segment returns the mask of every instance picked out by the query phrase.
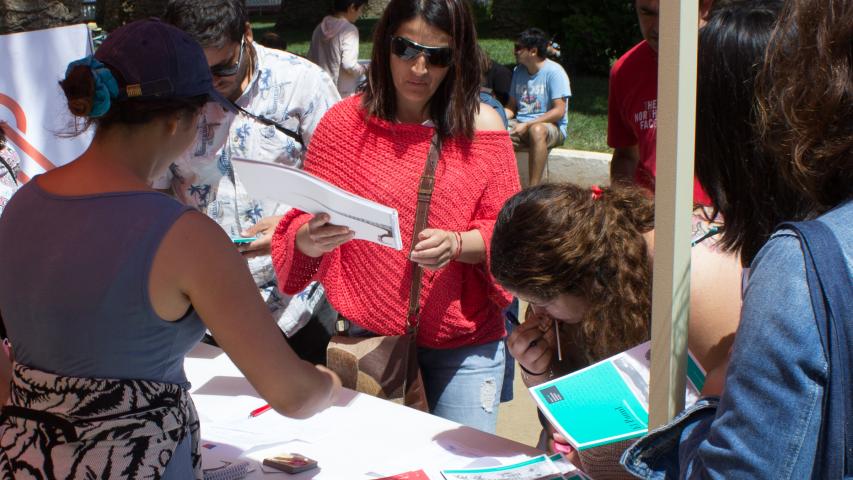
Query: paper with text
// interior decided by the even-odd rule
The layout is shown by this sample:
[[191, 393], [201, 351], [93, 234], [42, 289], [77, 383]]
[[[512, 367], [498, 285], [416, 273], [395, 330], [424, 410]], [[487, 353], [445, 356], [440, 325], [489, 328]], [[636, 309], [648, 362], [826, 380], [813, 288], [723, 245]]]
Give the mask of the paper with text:
[[588, 478], [561, 454], [555, 454], [550, 456], [542, 455], [518, 463], [496, 467], [471, 469], [441, 470], [442, 474], [446, 480], [584, 480]]
[[[595, 364], [562, 377], [533, 387], [529, 389], [541, 411], [558, 430], [575, 448], [582, 450], [645, 435], [648, 430], [648, 404], [651, 343], [647, 342]], [[705, 372], [692, 355], [688, 355], [686, 399], [686, 406], [695, 403], [704, 384]]]
[[346, 226], [356, 234], [354, 238], [372, 242], [399, 250], [402, 250], [398, 213], [394, 209], [355, 195], [341, 189], [302, 170], [274, 163], [232, 157], [232, 164], [239, 179], [254, 197], [274, 200], [312, 214], [327, 213], [330, 217], [330, 224]]

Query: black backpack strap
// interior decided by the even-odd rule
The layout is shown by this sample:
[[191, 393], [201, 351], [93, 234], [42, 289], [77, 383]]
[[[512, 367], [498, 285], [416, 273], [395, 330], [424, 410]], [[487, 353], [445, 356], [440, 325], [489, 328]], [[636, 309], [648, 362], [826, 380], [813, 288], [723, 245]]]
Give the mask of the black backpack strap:
[[845, 267], [846, 261], [839, 241], [830, 228], [820, 221], [782, 223], [781, 228], [793, 230], [799, 236], [804, 256], [807, 277], [814, 313], [829, 368], [823, 403], [823, 417], [816, 461], [813, 473], [814, 478], [841, 478], [853, 475], [853, 407], [850, 387], [853, 380], [853, 357], [851, 353], [851, 341], [853, 318], [853, 283]]

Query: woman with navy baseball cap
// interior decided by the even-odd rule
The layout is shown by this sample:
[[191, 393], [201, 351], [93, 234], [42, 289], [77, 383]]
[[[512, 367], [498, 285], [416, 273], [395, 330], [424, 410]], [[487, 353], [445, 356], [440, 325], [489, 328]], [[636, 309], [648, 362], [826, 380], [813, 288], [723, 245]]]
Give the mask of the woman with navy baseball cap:
[[25, 474], [45, 478], [201, 478], [198, 423], [183, 369], [184, 356], [201, 338], [207, 327], [269, 405], [284, 415], [304, 418], [332, 404], [340, 383], [332, 372], [299, 360], [282, 337], [260, 298], [244, 261], [221, 229], [211, 219], [150, 188], [149, 181], [160, 173], [195, 139], [200, 107], [209, 100], [219, 100], [201, 47], [180, 30], [154, 19], [131, 23], [113, 32], [94, 55], [71, 63], [61, 83], [79, 130], [94, 126], [95, 136], [89, 148], [74, 162], [34, 178], [11, 199], [0, 222], [0, 310], [13, 346], [13, 364], [0, 354], [0, 401], [6, 401], [0, 425], [0, 477]]

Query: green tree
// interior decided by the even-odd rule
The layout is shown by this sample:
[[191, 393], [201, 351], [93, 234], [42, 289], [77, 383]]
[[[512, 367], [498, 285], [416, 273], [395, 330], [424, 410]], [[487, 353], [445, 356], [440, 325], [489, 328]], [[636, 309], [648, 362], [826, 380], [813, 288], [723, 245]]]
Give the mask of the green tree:
[[553, 0], [545, 2], [527, 2], [527, 18], [531, 26], [536, 26], [555, 36], [560, 43], [564, 60], [573, 70], [587, 73], [607, 75], [612, 62], [641, 39], [633, 0]]
[[[275, 29], [280, 32], [289, 29], [297, 29], [304, 30], [309, 28], [313, 29], [332, 8], [333, 0], [282, 0], [277, 19]], [[390, 1], [391, 0], [369, 0], [363, 12], [363, 18], [374, 18], [380, 16]]]
[[[493, 34], [509, 37], [514, 37], [529, 26], [527, 19], [527, 12], [531, 3], [539, 3], [541, 2], [527, 2], [516, 0], [493, 0], [491, 8], [491, 20], [489, 23], [489, 28]], [[548, 3], [552, 0], [547, 1], [542, 3]]]
[[369, 0], [365, 8], [363, 13], [363, 17], [369, 18], [380, 17], [389, 3], [390, 3], [390, 0]]
[[132, 21], [153, 16], [158, 17], [162, 16], [168, 0], [147, 0], [143, 2], [127, 0], [103, 0], [103, 23], [102, 27], [109, 31]]
[[56, 0], [0, 0], [0, 34], [42, 29], [74, 24], [82, 22], [81, 11], [81, 0], [60, 1]]
[[327, 13], [331, 10], [332, 4], [332, 0], [282, 0], [277, 21], [275, 26], [275, 30], [280, 31], [284, 31], [288, 29], [298, 29], [303, 30], [311, 28], [318, 24]]

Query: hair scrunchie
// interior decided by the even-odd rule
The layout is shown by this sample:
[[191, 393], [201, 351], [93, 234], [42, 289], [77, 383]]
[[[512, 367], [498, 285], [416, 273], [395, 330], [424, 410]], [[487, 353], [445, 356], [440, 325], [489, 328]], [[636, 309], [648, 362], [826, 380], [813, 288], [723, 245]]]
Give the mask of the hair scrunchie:
[[84, 66], [89, 68], [92, 73], [95, 84], [92, 106], [88, 116], [92, 118], [98, 118], [103, 116], [109, 111], [112, 99], [117, 98], [119, 91], [117, 82], [113, 74], [103, 63], [96, 59], [92, 54], [83, 58], [70, 63], [66, 71], [66, 78], [72, 70], [78, 66]]

